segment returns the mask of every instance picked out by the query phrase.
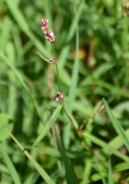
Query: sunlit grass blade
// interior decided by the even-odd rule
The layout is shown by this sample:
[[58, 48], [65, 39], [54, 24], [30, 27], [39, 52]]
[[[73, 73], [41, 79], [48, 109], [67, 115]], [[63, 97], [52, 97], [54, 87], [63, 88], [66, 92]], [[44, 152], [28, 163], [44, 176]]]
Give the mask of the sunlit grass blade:
[[24, 18], [21, 14], [19, 9], [18, 9], [16, 1], [14, 1], [6, 0], [6, 2], [11, 11], [15, 17], [15, 19], [19, 22], [21, 23], [18, 25], [21, 25], [21, 29], [25, 31], [23, 32], [27, 32], [26, 33], [30, 30], [29, 29], [28, 25]]
[[[1, 41], [0, 46], [0, 50], [3, 51], [5, 50], [6, 44], [7, 44], [10, 33], [12, 23], [9, 17], [5, 16], [3, 24], [1, 21], [2, 27], [2, 28], [0, 36], [0, 43]], [[7, 28], [8, 26], [8, 30]]]
[[103, 99], [105, 106], [105, 108], [109, 118], [111, 121], [116, 131], [123, 141], [129, 153], [129, 139], [127, 137], [123, 128], [119, 122], [113, 115], [105, 99]]
[[49, 63], [51, 62], [47, 59], [41, 54], [37, 51], [36, 51], [39, 56], [45, 61]]
[[29, 94], [29, 91], [26, 85], [22, 79], [22, 78], [19, 73], [16, 69], [12, 64], [13, 63], [9, 62], [8, 58], [1, 52], [0, 51], [0, 56], [2, 61], [6, 63], [11, 69], [14, 73], [20, 82], [27, 93]]
[[[117, 150], [122, 146], [124, 145], [124, 144], [120, 136], [119, 135], [117, 136], [108, 143], [109, 146]], [[129, 137], [129, 129], [125, 131], [125, 133], [128, 139]]]
[[[37, 151], [39, 151], [47, 155], [56, 157], [60, 157], [60, 152], [56, 149], [49, 147], [44, 147], [44, 148], [41, 146], [42, 144], [41, 142], [41, 145], [40, 144], [34, 148], [33, 149]], [[81, 158], [87, 156], [85, 157], [90, 157], [90, 155], [84, 151], [80, 152], [81, 151], [76, 152], [78, 151], [74, 151], [66, 150], [66, 153], [69, 158]], [[31, 147], [27, 148], [29, 147], [26, 148], [31, 149]]]
[[[64, 47], [61, 52], [58, 59], [59, 59], [60, 63], [59, 61], [59, 67], [63, 68], [65, 64], [66, 59], [68, 55], [70, 49], [69, 45], [68, 45]], [[69, 42], [70, 40], [74, 35], [76, 31], [76, 18], [74, 18], [68, 31], [67, 38], [66, 37], [66, 42]], [[81, 16], [82, 10], [83, 10], [84, 0], [81, 0], [81, 2], [79, 4], [76, 15], [78, 22]]]
[[8, 114], [4, 114], [0, 113], [0, 141], [4, 140], [5, 139], [9, 136], [7, 132], [6, 133], [5, 128], [9, 129], [9, 131], [12, 131], [13, 126], [13, 122], [11, 118]]
[[55, 128], [54, 129], [55, 135], [58, 148], [60, 152], [63, 163], [65, 167], [66, 176], [68, 184], [79, 184], [79, 181], [70, 162], [65, 152], [65, 150], [61, 142], [62, 141], [60, 141]]
[[0, 56], [2, 61], [6, 63], [11, 69], [13, 71], [15, 75], [22, 85], [22, 86], [25, 90], [30, 98], [35, 108], [40, 119], [42, 120], [41, 116], [40, 116], [36, 101], [34, 100], [27, 86], [23, 80], [20, 74], [17, 70], [12, 64], [13, 63], [9, 62], [8, 58], [6, 58], [4, 54], [1, 52], [0, 51]]
[[17, 172], [14, 166], [9, 157], [4, 148], [2, 144], [0, 142], [0, 151], [1, 151], [7, 166], [12, 178], [13, 182], [16, 184], [21, 184], [21, 182]]
[[114, 184], [113, 179], [112, 167], [111, 162], [111, 157], [109, 155], [108, 166], [108, 184]]
[[52, 126], [56, 119], [62, 108], [62, 107], [63, 106], [59, 105], [54, 112], [48, 121], [45, 125], [42, 131], [39, 136], [38, 136], [36, 140], [33, 144], [32, 147], [39, 143], [41, 140], [47, 133]]
[[103, 174], [103, 169], [101, 165], [96, 158], [95, 156], [94, 159], [96, 165], [96, 169], [98, 172], [100, 176], [100, 180], [101, 179], [103, 184], [106, 184], [106, 180], [104, 175]]
[[100, 79], [101, 79], [104, 74], [114, 67], [114, 64], [112, 63], [106, 63], [102, 64], [100, 66], [96, 67], [96, 69], [89, 75], [84, 78], [84, 80], [80, 81], [80, 85], [79, 83], [80, 86], [85, 86], [90, 84], [94, 82], [95, 80]]
[[129, 170], [129, 162], [125, 162], [117, 164], [114, 168], [114, 172], [120, 172], [125, 170]]
[[75, 61], [73, 66], [71, 84], [69, 89], [68, 104], [68, 108], [71, 113], [72, 111], [73, 105], [76, 95], [76, 91], [78, 79], [79, 67], [78, 50], [79, 52], [79, 40], [78, 25], [77, 26], [78, 23], [76, 19], [76, 27], [77, 25], [76, 29], [76, 56]]
[[104, 81], [104, 80], [99, 79], [95, 81], [95, 84], [100, 86], [106, 89], [107, 89], [112, 92], [116, 94], [121, 95], [125, 97], [129, 97], [128, 96], [120, 87], [116, 86], [113, 85], [109, 83]]
[[55, 184], [55, 183], [49, 176], [45, 171], [33, 158], [25, 149], [13, 135], [6, 129], [6, 130], [9, 134], [11, 137], [15, 142], [18, 146], [23, 152], [32, 163], [38, 172], [46, 182], [46, 183], [51, 184]]
[[69, 41], [74, 35], [76, 31], [76, 23], [80, 21], [79, 20], [81, 17], [81, 15], [83, 8], [85, 0], [81, 0], [78, 7], [77, 8], [76, 15], [72, 21], [72, 23], [71, 24], [68, 32], [66, 41]]
[[33, 34], [29, 28], [29, 26], [21, 11], [20, 10], [17, 5], [17, 1], [14, 1], [6, 0], [7, 5], [12, 15], [13, 15], [14, 19], [17, 23], [22, 31], [29, 37], [32, 42], [38, 49], [39, 50], [45, 54], [43, 55], [48, 55], [50, 54], [48, 50], [46, 50], [46, 49], [37, 37]]
[[64, 101], [64, 108], [65, 106], [64, 110], [71, 123], [76, 130], [78, 129], [78, 125], [74, 117], [70, 111], [68, 110], [67, 109], [66, 103]]
[[93, 142], [104, 149], [108, 150], [108, 151], [109, 154], [113, 154], [125, 161], [128, 162], [129, 162], [129, 157], [123, 154], [109, 146], [108, 145], [108, 144], [96, 137], [85, 131], [83, 134], [84, 137], [87, 137]]
[[85, 164], [84, 172], [83, 175], [81, 184], [88, 184], [89, 183], [89, 179], [92, 169], [92, 159], [90, 159], [88, 158]]

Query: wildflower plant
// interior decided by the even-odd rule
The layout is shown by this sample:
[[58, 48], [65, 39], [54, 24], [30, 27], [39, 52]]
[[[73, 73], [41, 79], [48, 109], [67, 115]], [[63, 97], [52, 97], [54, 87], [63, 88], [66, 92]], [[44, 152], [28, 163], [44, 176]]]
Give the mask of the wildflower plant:
[[[128, 73], [129, 69], [128, 64], [128, 18], [121, 18], [122, 11], [117, 10], [120, 0], [115, 3], [113, 1], [107, 4], [103, 3], [88, 1], [78, 1], [79, 5], [74, 17], [67, 16], [68, 20], [64, 19], [64, 15], [60, 10], [60, 16], [55, 16], [55, 23], [60, 19], [59, 23], [63, 23], [58, 28], [61, 37], [64, 44], [58, 54], [59, 60], [56, 55], [54, 48], [57, 37], [49, 25], [49, 20], [45, 19], [41, 20], [41, 30], [38, 30], [51, 47], [53, 53], [47, 58], [38, 52], [41, 58], [54, 68], [57, 81], [56, 88], [57, 89], [52, 99], [42, 98], [42, 93], [45, 94], [45, 91], [41, 89], [44, 84], [46, 90], [51, 89], [46, 84], [46, 77], [40, 74], [48, 71], [39, 66], [43, 64], [34, 52], [34, 57], [30, 48], [31, 44], [38, 50], [47, 53], [37, 33], [37, 25], [39, 21], [36, 23], [28, 11], [28, 6], [25, 7], [26, 12], [14, 2], [7, 0], [6, 5], [1, 17], [2, 26], [0, 27], [1, 35], [1, 48], [0, 52], [1, 68], [1, 86], [0, 97], [1, 101], [0, 106], [0, 154], [1, 164], [0, 181], [3, 183], [14, 183], [18, 184], [25, 183], [41, 183], [45, 182], [49, 184], [61, 183], [80, 184], [101, 182], [106, 183], [120, 183], [128, 183], [129, 157], [128, 158], [129, 149], [129, 131], [127, 111], [128, 107]], [[41, 1], [47, 13], [43, 16], [48, 16], [52, 19], [54, 13], [49, 8], [52, 10], [52, 6], [46, 6], [52, 1]], [[85, 62], [80, 62], [79, 53], [81, 46], [83, 40], [83, 50], [85, 54]], [[113, 108], [113, 115], [105, 99], [101, 105], [100, 97], [105, 97]], [[68, 89], [68, 98], [64, 91], [64, 86], [60, 84], [63, 80], [66, 84], [65, 89]], [[9, 134], [17, 145], [18, 149], [12, 141], [5, 139]], [[65, 63], [67, 56], [71, 56], [74, 61]], [[34, 14], [41, 13], [38, 7], [35, 12], [36, 6], [34, 6]], [[57, 105], [53, 110], [51, 114], [51, 102]], [[27, 17], [29, 15], [29, 22], [33, 22], [33, 26], [28, 24]], [[88, 70], [91, 62], [93, 61], [94, 66]], [[62, 127], [58, 124], [58, 116], [59, 116]], [[105, 110], [101, 117], [97, 115], [104, 110]], [[72, 51], [76, 52], [76, 56], [72, 56]], [[27, 38], [23, 42], [23, 34]], [[60, 162], [60, 158], [62, 159], [64, 168]], [[59, 66], [64, 69], [62, 74]], [[114, 114], [119, 118], [119, 121], [114, 117]], [[107, 11], [98, 11], [98, 7], [103, 10]], [[72, 39], [75, 44], [71, 47]], [[34, 62], [24, 62], [27, 61], [32, 61], [35, 56]], [[72, 6], [73, 7], [74, 1], [70, 1]], [[6, 11], [5, 19], [2, 18]], [[83, 181], [78, 183], [78, 178]], [[59, 138], [63, 138], [63, 144]], [[72, 168], [70, 161], [74, 164]], [[72, 68], [71, 73], [67, 72]], [[26, 48], [22, 43], [26, 43]], [[33, 168], [29, 163], [33, 163]], [[67, 78], [60, 77], [65, 75]], [[28, 160], [26, 163], [25, 155]], [[6, 10], [9, 9], [9, 15]], [[73, 51], [69, 48], [74, 48]], [[72, 77], [69, 76], [72, 72]], [[124, 98], [124, 103], [121, 103]], [[126, 3], [126, 10], [128, 8]], [[35, 63], [36, 69], [34, 68]], [[60, 115], [61, 110], [63, 111]], [[25, 13], [26, 19], [24, 17]]]
[[[44, 34], [44, 38], [49, 41], [51, 42], [52, 45], [55, 41], [55, 38], [54, 33], [50, 30], [48, 28], [48, 24], [49, 20], [47, 19], [42, 19], [41, 24], [41, 30], [42, 30]], [[59, 92], [58, 92], [54, 98], [55, 101], [58, 101], [63, 98], [63, 94], [60, 92], [61, 88], [60, 90], [60, 84], [58, 71], [58, 67], [56, 61], [56, 59], [54, 58], [50, 58], [50, 63], [55, 65], [56, 67], [58, 80], [58, 84]], [[54, 53], [55, 55], [54, 48], [53, 46], [53, 53], [54, 51], [53, 55]]]
[[[54, 32], [52, 32], [52, 31], [48, 29], [48, 24], [49, 20], [47, 19], [42, 19], [41, 24], [41, 29], [44, 34], [44, 38], [49, 41], [51, 42], [52, 49], [54, 57], [49, 59], [50, 63], [51, 64], [55, 65], [56, 69], [58, 84], [58, 91], [56, 95], [55, 95], [53, 99], [57, 102], [59, 101], [63, 108], [63, 109], [71, 123], [76, 132], [79, 133], [77, 132], [78, 130], [78, 126], [75, 121], [74, 119], [68, 111], [64, 103], [64, 99], [63, 101], [64, 95], [62, 93], [61, 89], [60, 80], [59, 73], [58, 64], [55, 54], [54, 45], [54, 41], [55, 43], [56, 38], [54, 34]], [[46, 59], [39, 54], [43, 59], [47, 61], [47, 59]]]
[[[51, 65], [52, 64], [56, 66], [56, 70], [58, 82], [58, 90], [59, 90], [53, 99], [58, 102], [58, 100], [61, 104], [64, 110], [64, 111], [72, 124], [73, 127], [78, 135], [79, 137], [81, 134], [80, 132], [85, 123], [84, 122], [86, 121], [90, 118], [94, 117], [98, 112], [97, 112], [89, 117], [87, 120], [84, 120], [84, 121], [79, 128], [78, 127], [78, 126], [74, 120], [74, 119], [68, 111], [66, 107], [65, 106], [63, 99], [64, 97], [61, 91], [60, 80], [58, 69], [58, 64], [55, 54], [54, 45], [53, 45], [56, 39], [55, 38], [54, 32], [52, 32], [52, 31], [48, 29], [48, 24], [49, 20], [47, 19], [42, 19], [41, 24], [41, 29], [44, 34], [44, 38], [49, 41], [51, 42], [52, 46], [52, 47], [54, 58], [50, 58], [49, 60]], [[101, 110], [101, 106], [99, 112], [105, 107], [102, 104], [103, 108]], [[46, 59], [39, 54], [40, 56], [46, 60], [48, 59]]]

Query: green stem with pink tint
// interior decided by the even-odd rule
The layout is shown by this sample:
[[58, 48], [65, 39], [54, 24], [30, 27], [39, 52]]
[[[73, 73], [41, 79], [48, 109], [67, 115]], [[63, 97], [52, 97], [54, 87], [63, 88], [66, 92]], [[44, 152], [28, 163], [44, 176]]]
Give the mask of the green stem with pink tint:
[[[66, 109], [64, 103], [63, 99], [60, 99], [60, 102], [64, 110], [64, 111], [66, 114], [68, 118], [72, 124], [75, 130], [77, 130], [77, 129], [74, 122], [72, 118], [67, 110], [67, 107]], [[58, 87], [60, 93], [61, 91], [60, 80], [59, 75], [59, 71], [57, 62], [55, 63], [56, 69], [58, 83]], [[54, 47], [54, 44], [52, 44], [52, 49], [54, 56], [55, 60], [56, 58]]]

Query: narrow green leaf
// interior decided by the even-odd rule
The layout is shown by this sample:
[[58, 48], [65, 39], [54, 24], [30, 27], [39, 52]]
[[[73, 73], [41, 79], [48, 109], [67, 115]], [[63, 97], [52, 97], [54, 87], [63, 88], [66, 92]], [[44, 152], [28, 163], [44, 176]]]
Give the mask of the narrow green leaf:
[[48, 121], [45, 125], [42, 131], [39, 136], [38, 136], [36, 140], [33, 144], [32, 147], [33, 147], [41, 141], [41, 140], [47, 133], [55, 121], [62, 108], [62, 107], [63, 106], [59, 105], [54, 112]]
[[24, 30], [24, 32], [28, 33], [29, 31], [28, 25], [21, 13], [19, 9], [18, 8], [16, 1], [14, 1], [6, 0], [7, 5], [15, 18], [17, 22], [20, 22], [19, 26], [20, 25], [22, 30]]
[[12, 0], [14, 1], [6, 0], [7, 5], [9, 10], [10, 10], [11, 13], [14, 18], [14, 19], [17, 23], [22, 31], [28, 36], [33, 44], [34, 45], [38, 48], [39, 51], [40, 49], [40, 52], [45, 53], [43, 54], [49, 56], [50, 54], [50, 52], [44, 47], [42, 43], [39, 39], [39, 38], [35, 36], [29, 28], [29, 25], [24, 17], [23, 13], [22, 12], [17, 5], [16, 1]]
[[42, 177], [46, 182], [48, 184], [55, 184], [55, 183], [49, 176], [45, 171], [33, 158], [25, 149], [18, 141], [7, 129], [6, 130], [8, 133], [12, 138], [18, 146], [23, 152], [32, 163], [36, 169]]
[[22, 79], [22, 78], [17, 70], [13, 65], [11, 62], [9, 62], [8, 58], [1, 52], [0, 51], [0, 56], [2, 61], [3, 61], [9, 66], [16, 76], [24, 88], [28, 94], [29, 94], [29, 93], [28, 89], [26, 85]]
[[0, 149], [5, 160], [7, 166], [12, 178], [14, 183], [17, 184], [21, 184], [21, 182], [17, 172], [15, 168], [8, 155], [4, 149], [3, 145], [0, 143]]
[[76, 95], [76, 91], [78, 79], [79, 67], [78, 51], [79, 49], [79, 39], [78, 26], [77, 17], [76, 19], [76, 58], [73, 66], [71, 84], [69, 90], [68, 103], [69, 101], [68, 106], [68, 108], [71, 113], [73, 109], [73, 105]]
[[80, 84], [78, 84], [82, 87], [88, 85], [92, 83], [98, 79], [102, 78], [103, 75], [107, 72], [109, 72], [107, 71], [114, 67], [114, 64], [112, 63], [105, 63], [103, 64], [99, 65], [101, 66], [96, 67], [96, 69], [89, 75], [84, 78], [84, 80], [80, 81]]
[[111, 157], [109, 155], [108, 168], [108, 184], [113, 184], [114, 182], [113, 183], [113, 179], [112, 174], [113, 176], [112, 170], [111, 161]]
[[83, 134], [84, 137], [88, 137], [90, 140], [104, 149], [108, 150], [109, 154], [113, 154], [125, 161], [129, 162], [129, 157], [123, 154], [109, 146], [108, 144], [94, 136], [89, 133], [85, 131]]
[[102, 166], [98, 161], [96, 157], [94, 157], [94, 160], [96, 165], [96, 169], [98, 172], [100, 176], [100, 180], [101, 179], [103, 184], [106, 184], [106, 180], [104, 175], [103, 174], [103, 170]]
[[92, 159], [87, 158], [87, 161], [85, 162], [85, 166], [84, 170], [81, 184], [88, 184], [89, 183], [89, 179], [92, 171]]
[[113, 115], [105, 99], [103, 99], [105, 106], [105, 108], [109, 118], [111, 121], [116, 131], [123, 141], [128, 151], [129, 151], [129, 141], [124, 130], [119, 122]]
[[32, 163], [39, 173], [44, 179], [48, 184], [55, 184], [55, 183], [49, 176], [45, 171], [44, 169], [43, 171], [43, 169], [33, 158], [27, 151], [24, 151], [24, 153]]
[[[60, 152], [56, 149], [49, 147], [42, 148], [42, 142], [40, 146], [40, 144], [33, 149], [37, 151], [37, 152], [41, 152], [47, 155], [56, 157], [60, 157]], [[79, 158], [86, 157], [90, 157], [90, 155], [84, 151], [80, 152], [81, 151], [76, 152], [78, 151], [74, 151], [66, 150], [66, 153], [69, 158]], [[29, 147], [30, 149], [32, 148], [30, 147]]]
[[79, 181], [70, 162], [65, 152], [65, 149], [64, 149], [62, 144], [61, 141], [60, 141], [55, 128], [54, 129], [55, 135], [58, 148], [61, 154], [61, 157], [63, 161], [65, 168], [66, 176], [68, 184], [79, 184]]
[[0, 114], [0, 141], [3, 140], [9, 136], [7, 132], [6, 133], [5, 128], [9, 129], [9, 131], [11, 131], [13, 127], [13, 123], [9, 115], [5, 114]]
[[25, 90], [30, 98], [33, 104], [40, 119], [42, 120], [42, 119], [38, 110], [37, 103], [36, 102], [31, 95], [31, 94], [27, 86], [21, 76], [17, 69], [15, 68], [11, 62], [10, 63], [7, 57], [5, 57], [5, 55], [1, 52], [0, 51], [0, 56], [1, 58], [0, 59], [8, 65], [14, 73], [15, 75], [18, 79], [22, 85], [22, 86]]
[[[0, 46], [0, 50], [3, 51], [4, 51], [7, 45], [7, 44], [9, 37], [12, 26], [12, 23], [8, 16], [7, 15], [4, 17], [4, 21], [2, 23], [1, 21], [2, 28], [1, 26], [2, 30], [1, 28], [0, 41], [1, 39], [0, 43], [1, 41]], [[7, 28], [8, 26], [8, 30]]]
[[[65, 62], [69, 52], [70, 48], [70, 47], [68, 44], [67, 46], [63, 47], [62, 51], [60, 53], [59, 58], [58, 60], [60, 61], [58, 66], [60, 67], [58, 68], [64, 68]], [[70, 40], [74, 35], [76, 31], [76, 18], [74, 18], [71, 23], [70, 26], [70, 28], [69, 28], [66, 40], [66, 42], [69, 42]], [[78, 21], [80, 19], [82, 11], [84, 6], [85, 0], [81, 0], [78, 7], [76, 15]]]
[[[109, 146], [117, 150], [122, 146], [124, 145], [124, 144], [120, 136], [119, 135], [117, 136], [108, 143]], [[125, 133], [128, 139], [129, 137], [129, 129], [125, 131]]]
[[118, 172], [126, 170], [129, 170], [129, 162], [125, 162], [117, 164], [114, 168], [114, 172]]
[[36, 51], [39, 56], [45, 61], [49, 63], [51, 62], [47, 59], [41, 54], [37, 51]]

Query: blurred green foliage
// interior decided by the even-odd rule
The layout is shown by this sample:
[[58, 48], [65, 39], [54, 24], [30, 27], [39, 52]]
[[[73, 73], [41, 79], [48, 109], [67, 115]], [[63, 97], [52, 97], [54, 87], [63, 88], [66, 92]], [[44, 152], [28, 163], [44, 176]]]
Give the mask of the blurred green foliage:
[[[34, 1], [24, 0], [1, 0], [0, 3], [0, 112], [9, 115], [12, 119], [14, 123], [12, 134], [16, 137], [23, 146], [28, 149], [30, 154], [46, 171], [51, 178], [57, 183], [66, 184], [65, 170], [60, 161], [60, 154], [56, 147], [56, 143], [53, 131], [48, 131], [47, 134], [37, 146], [31, 149], [30, 148], [37, 138], [53, 113], [58, 103], [52, 100], [58, 91], [57, 78], [55, 67], [42, 60], [37, 53], [38, 50], [45, 58], [49, 59], [53, 56], [51, 43], [45, 40], [41, 28], [41, 19], [49, 19], [49, 28], [54, 32], [56, 39], [54, 44], [61, 83], [61, 88], [68, 111], [73, 117], [79, 127], [85, 121], [87, 122], [83, 128], [84, 135], [80, 138], [76, 133], [64, 111], [62, 110], [55, 122], [59, 134], [66, 150], [67, 155], [70, 159], [76, 174], [81, 184], [92, 183], [125, 183], [129, 182], [128, 151], [126, 145], [122, 141], [122, 134], [126, 135], [124, 140], [128, 141], [129, 115], [129, 19], [128, 12], [129, 10], [128, 1], [114, 0], [68, 0], [64, 1], [58, 0], [38, 0]], [[30, 162], [12, 139], [8, 138], [2, 142], [18, 174], [22, 184], [41, 184], [45, 183], [38, 172], [34, 168]], [[104, 110], [98, 111], [102, 103], [103, 97], [107, 101], [114, 115], [119, 121], [120, 125], [118, 129], [122, 130], [123, 134], [115, 129], [109, 114], [109, 119]], [[0, 156], [1, 160], [0, 167], [0, 184], [12, 183], [12, 179], [1, 154]], [[107, 149], [111, 147], [116, 151], [111, 150], [107, 154]], [[89, 118], [91, 114], [94, 118]], [[99, 139], [103, 141], [99, 143]], [[107, 143], [107, 147], [104, 143]]]

